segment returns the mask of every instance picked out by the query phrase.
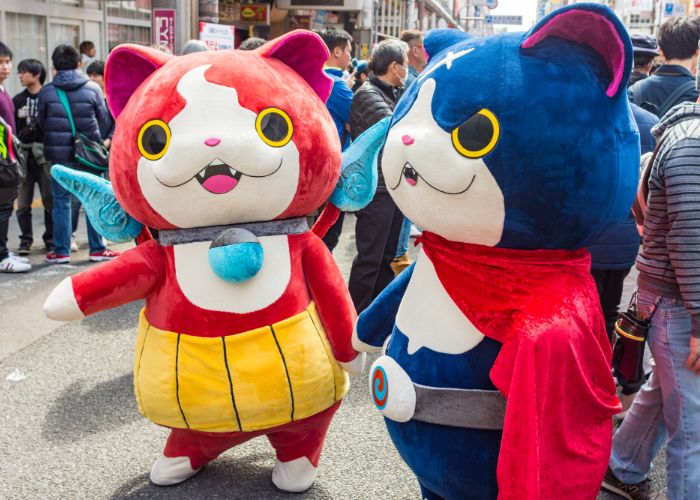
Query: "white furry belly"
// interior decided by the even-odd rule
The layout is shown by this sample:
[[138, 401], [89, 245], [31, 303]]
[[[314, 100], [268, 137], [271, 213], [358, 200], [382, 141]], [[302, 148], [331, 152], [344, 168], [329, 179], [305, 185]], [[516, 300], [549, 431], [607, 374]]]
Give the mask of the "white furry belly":
[[436, 352], [451, 354], [461, 354], [474, 348], [485, 337], [464, 315], [454, 303], [439, 280], [432, 262], [421, 249], [410, 281], [398, 311], [396, 323], [401, 332], [408, 337], [408, 354], [412, 354], [422, 347], [426, 347]]
[[256, 311], [268, 306], [277, 300], [284, 292], [291, 278], [291, 260], [287, 235], [259, 237], [264, 253], [263, 267], [252, 279], [242, 283], [232, 283], [219, 278], [209, 266], [208, 253], [210, 242], [202, 242], [174, 245], [174, 253], [177, 282], [186, 298], [195, 305], [204, 309], [242, 314]]

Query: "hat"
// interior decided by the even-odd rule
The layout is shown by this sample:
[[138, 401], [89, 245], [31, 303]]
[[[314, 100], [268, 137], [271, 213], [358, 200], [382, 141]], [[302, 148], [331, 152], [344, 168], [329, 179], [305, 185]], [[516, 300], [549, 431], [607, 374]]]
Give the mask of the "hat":
[[658, 47], [657, 42], [655, 37], [649, 35], [639, 34], [632, 34], [631, 39], [633, 47], [633, 52], [636, 56], [638, 54], [649, 55], [659, 55]]
[[368, 62], [367, 60], [359, 60], [355, 58], [353, 58], [351, 62], [351, 64], [355, 67], [358, 72], [362, 72], [363, 71], [367, 68]]

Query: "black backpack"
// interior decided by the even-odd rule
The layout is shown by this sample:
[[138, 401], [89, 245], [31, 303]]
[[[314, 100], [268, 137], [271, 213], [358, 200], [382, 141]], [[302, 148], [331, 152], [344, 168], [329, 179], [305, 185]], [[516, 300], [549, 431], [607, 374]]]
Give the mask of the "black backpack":
[[644, 99], [644, 90], [647, 79], [643, 79], [634, 89], [630, 89], [629, 96], [632, 102], [638, 106], [654, 114], [661, 119], [666, 113], [682, 96], [696, 88], [696, 83], [694, 80], [686, 82], [679, 86], [658, 106]]
[[0, 116], [0, 188], [15, 188], [21, 184], [26, 177], [26, 155], [20, 150], [18, 139], [12, 133], [11, 127]]

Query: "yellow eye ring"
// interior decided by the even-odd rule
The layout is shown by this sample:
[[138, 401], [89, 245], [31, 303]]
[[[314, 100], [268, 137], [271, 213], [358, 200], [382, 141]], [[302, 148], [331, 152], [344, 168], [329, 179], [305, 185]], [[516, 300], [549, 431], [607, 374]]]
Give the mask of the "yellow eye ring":
[[499, 123], [495, 115], [489, 109], [482, 109], [476, 115], [481, 115], [488, 119], [493, 129], [493, 132], [489, 142], [482, 148], [478, 150], [471, 150], [464, 147], [460, 141], [459, 136], [459, 131], [461, 126], [454, 129], [451, 134], [453, 145], [458, 152], [464, 156], [470, 158], [479, 158], [490, 152], [495, 146], [498, 141], [500, 134], [500, 130]]
[[[142, 126], [139, 132], [137, 145], [140, 152], [143, 156], [149, 160], [154, 161], [162, 158], [168, 149], [171, 138], [171, 132], [168, 125], [164, 121], [157, 119], [149, 121]], [[160, 134], [156, 137], [147, 137], [147, 134], [154, 134]], [[146, 137], [146, 142], [143, 141]]]
[[[271, 107], [263, 110], [258, 114], [255, 124], [256, 130], [261, 139], [270, 146], [275, 147], [281, 147], [285, 145], [290, 141], [293, 134], [293, 126], [290, 118], [287, 113], [280, 109]], [[274, 119], [278, 122], [273, 125], [269, 119]], [[277, 117], [282, 118], [284, 122], [280, 122]]]

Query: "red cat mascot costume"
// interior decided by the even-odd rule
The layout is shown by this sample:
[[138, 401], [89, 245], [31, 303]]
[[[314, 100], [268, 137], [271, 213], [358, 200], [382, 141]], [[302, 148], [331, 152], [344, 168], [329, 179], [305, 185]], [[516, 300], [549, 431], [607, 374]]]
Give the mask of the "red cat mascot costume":
[[49, 317], [68, 321], [144, 298], [135, 349], [134, 386], [140, 412], [152, 421], [172, 429], [162, 455], [152, 467], [151, 480], [158, 485], [176, 484], [187, 479], [225, 450], [257, 436], [266, 435], [277, 454], [272, 483], [284, 491], [304, 491], [312, 485], [328, 425], [349, 387], [347, 373], [360, 371], [365, 359], [351, 347], [351, 334], [356, 315], [340, 273], [322, 241], [308, 229], [304, 216], [321, 206], [337, 183], [342, 159], [337, 134], [324, 105], [332, 85], [322, 68], [329, 53], [320, 38], [311, 32], [297, 30], [250, 52], [233, 50], [199, 53], [178, 57], [135, 45], [118, 46], [107, 59], [106, 81], [108, 103], [117, 120], [110, 162], [110, 176], [117, 201], [130, 218], [159, 231], [158, 240], [150, 239], [144, 228], [140, 244], [120, 257], [65, 280], [49, 296], [43, 309]]

